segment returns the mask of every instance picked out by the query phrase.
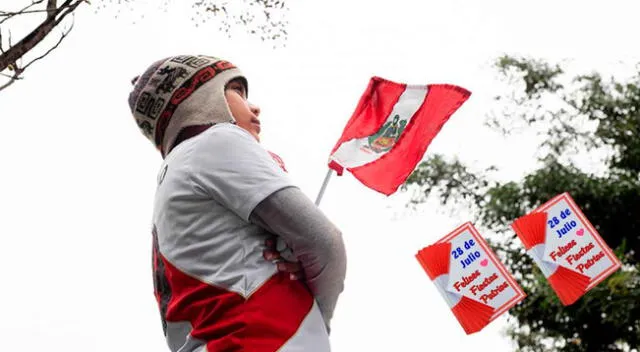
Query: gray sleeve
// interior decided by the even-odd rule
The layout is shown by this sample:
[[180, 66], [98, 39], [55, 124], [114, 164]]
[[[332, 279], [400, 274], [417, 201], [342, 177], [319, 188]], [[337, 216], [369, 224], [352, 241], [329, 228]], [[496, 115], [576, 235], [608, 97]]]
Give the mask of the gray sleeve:
[[346, 252], [341, 233], [338, 229], [319, 209], [315, 204], [298, 189], [294, 187], [289, 187], [278, 191], [269, 196], [256, 207], [249, 218], [251, 222], [282, 238], [291, 248], [294, 254], [300, 262], [306, 275], [306, 283], [318, 304], [328, 329], [340, 293], [343, 291], [346, 272]]

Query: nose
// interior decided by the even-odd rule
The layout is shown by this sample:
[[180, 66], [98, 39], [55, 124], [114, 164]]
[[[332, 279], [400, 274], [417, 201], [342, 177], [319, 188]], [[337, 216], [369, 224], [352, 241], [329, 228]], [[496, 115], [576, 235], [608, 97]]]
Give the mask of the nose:
[[255, 116], [257, 117], [259, 116], [261, 111], [260, 109], [257, 105], [251, 104], [250, 105], [250, 109]]

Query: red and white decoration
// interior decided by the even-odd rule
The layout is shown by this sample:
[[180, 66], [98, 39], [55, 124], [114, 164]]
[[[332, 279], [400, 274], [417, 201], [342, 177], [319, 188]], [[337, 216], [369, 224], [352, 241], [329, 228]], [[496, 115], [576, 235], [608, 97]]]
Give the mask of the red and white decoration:
[[467, 222], [434, 244], [426, 247], [419, 251], [416, 257], [447, 303], [467, 334], [479, 331], [503, 313], [524, 299], [525, 295], [521, 288], [499, 260], [472, 224]]
[[337, 143], [331, 153], [329, 167], [334, 169], [340, 176], [345, 168], [365, 185], [377, 191], [387, 195], [393, 194], [413, 171], [424, 155], [428, 146], [451, 116], [469, 97], [471, 93], [465, 89], [454, 85], [443, 84], [425, 85], [410, 85], [392, 82], [379, 77], [373, 77]]
[[620, 268], [620, 262], [579, 208], [568, 193], [562, 193], [532, 212], [516, 220], [512, 225], [516, 233], [523, 243], [529, 254], [537, 264], [564, 305], [570, 305], [576, 301], [589, 290]]

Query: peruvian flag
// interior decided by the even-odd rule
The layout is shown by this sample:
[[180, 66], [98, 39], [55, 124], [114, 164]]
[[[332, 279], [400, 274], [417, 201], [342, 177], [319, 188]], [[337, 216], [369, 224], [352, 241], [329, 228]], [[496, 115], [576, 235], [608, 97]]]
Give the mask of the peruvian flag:
[[413, 171], [424, 155], [428, 146], [447, 120], [469, 97], [471, 93], [465, 89], [454, 85], [445, 84], [421, 85], [410, 85], [397, 83], [378, 77], [373, 77], [337, 143], [331, 153], [329, 167], [341, 175], [345, 168], [366, 186], [386, 195], [394, 193]]

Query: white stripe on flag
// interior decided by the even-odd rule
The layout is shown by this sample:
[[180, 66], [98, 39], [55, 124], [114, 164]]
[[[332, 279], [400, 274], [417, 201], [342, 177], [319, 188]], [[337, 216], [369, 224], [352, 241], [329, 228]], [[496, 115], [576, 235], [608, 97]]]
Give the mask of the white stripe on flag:
[[[348, 168], [352, 168], [364, 165], [375, 161], [392, 149], [381, 150], [371, 146], [368, 136], [364, 138], [354, 139], [344, 142], [330, 158], [335, 161], [343, 167]], [[422, 105], [429, 89], [425, 86], [408, 86], [402, 94], [394, 106], [391, 113], [381, 127], [393, 122], [395, 116], [399, 115], [398, 123], [405, 121], [407, 126], [413, 116]], [[394, 143], [399, 135], [392, 139]]]

